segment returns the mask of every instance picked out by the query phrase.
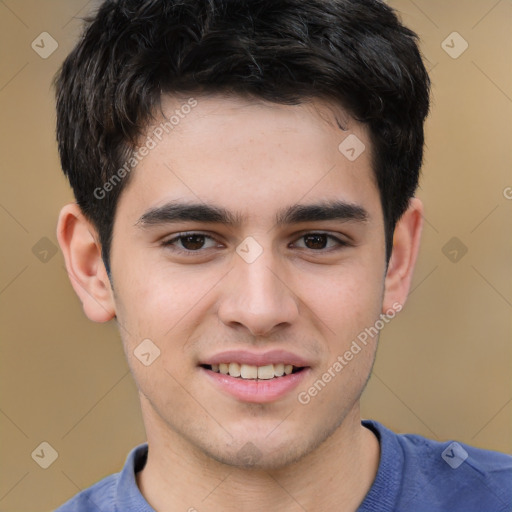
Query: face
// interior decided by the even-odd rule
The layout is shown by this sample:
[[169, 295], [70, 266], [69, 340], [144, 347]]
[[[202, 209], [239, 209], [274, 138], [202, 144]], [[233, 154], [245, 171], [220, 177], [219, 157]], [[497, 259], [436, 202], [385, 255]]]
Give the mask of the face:
[[[358, 414], [358, 401], [373, 364], [377, 335], [355, 348], [352, 342], [367, 328], [373, 326], [381, 314], [386, 269], [384, 227], [378, 190], [372, 173], [369, 136], [362, 125], [348, 119], [346, 132], [340, 129], [329, 106], [318, 101], [307, 105], [287, 106], [214, 96], [198, 98], [192, 109], [181, 107], [186, 101], [166, 98], [162, 108], [168, 117], [180, 110], [179, 122], [162, 134], [158, 123], [147, 132], [157, 144], [140, 160], [120, 198], [114, 223], [111, 262], [115, 309], [128, 361], [140, 392], [143, 413], [148, 435], [176, 436], [192, 449], [228, 464], [244, 465], [251, 456], [259, 467], [276, 468], [302, 458], [329, 437], [345, 419]], [[349, 158], [337, 147], [349, 135], [355, 135], [367, 147], [357, 159]]]

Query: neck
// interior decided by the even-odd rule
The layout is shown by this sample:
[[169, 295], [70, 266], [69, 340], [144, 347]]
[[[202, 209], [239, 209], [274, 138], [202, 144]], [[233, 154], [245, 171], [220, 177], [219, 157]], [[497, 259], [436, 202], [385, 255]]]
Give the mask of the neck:
[[145, 468], [137, 474], [137, 483], [141, 492], [150, 505], [159, 512], [178, 510], [222, 512], [254, 512], [264, 510], [279, 510], [283, 512], [313, 511], [317, 510], [343, 512], [356, 511], [369, 490], [377, 473], [380, 451], [378, 440], [372, 432], [361, 425], [358, 404], [345, 418], [342, 424], [328, 439], [313, 451], [295, 463], [274, 470], [245, 469], [220, 463], [193, 447], [179, 435], [166, 428], [164, 436], [162, 428], [150, 428], [146, 425], [149, 449], [148, 459]]

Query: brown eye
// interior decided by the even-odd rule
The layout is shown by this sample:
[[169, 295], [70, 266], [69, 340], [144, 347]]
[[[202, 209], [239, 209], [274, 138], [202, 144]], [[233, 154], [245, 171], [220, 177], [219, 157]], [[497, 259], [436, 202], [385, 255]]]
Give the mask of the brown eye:
[[183, 247], [188, 250], [193, 250], [191, 251], [197, 250], [202, 248], [205, 242], [205, 235], [186, 235], [188, 236], [183, 236], [179, 238]]
[[333, 236], [326, 233], [308, 233], [301, 236], [293, 245], [301, 249], [307, 249], [313, 251], [329, 252], [332, 250], [338, 249], [349, 245], [348, 243]]
[[316, 249], [316, 250], [325, 248], [328, 240], [328, 236], [321, 234], [311, 234], [303, 237], [307, 248], [312, 249]]
[[172, 238], [162, 242], [162, 245], [168, 249], [178, 253], [186, 254], [189, 253], [201, 253], [205, 250], [218, 247], [218, 245], [212, 237], [201, 233], [182, 233]]

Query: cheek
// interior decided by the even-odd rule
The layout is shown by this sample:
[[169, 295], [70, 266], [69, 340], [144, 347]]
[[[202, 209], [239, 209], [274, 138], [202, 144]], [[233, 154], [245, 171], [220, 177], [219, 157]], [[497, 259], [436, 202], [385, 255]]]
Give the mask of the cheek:
[[154, 339], [159, 346], [166, 347], [180, 332], [184, 341], [186, 337], [182, 330], [192, 319], [203, 312], [208, 303], [209, 292], [218, 280], [218, 276], [207, 272], [200, 272], [185, 268], [171, 270], [167, 265], [155, 264], [142, 273], [137, 265], [132, 265], [120, 273], [118, 284], [118, 296], [123, 298], [115, 301], [118, 308], [118, 318], [126, 327], [131, 344], [145, 338]]
[[[304, 302], [311, 304], [313, 301], [315, 305], [315, 311], [325, 323], [327, 329], [326, 335], [332, 342], [333, 348], [341, 348], [359, 334], [363, 330], [374, 323], [379, 316], [381, 309], [383, 286], [383, 277], [375, 265], [365, 265], [361, 263], [335, 269], [323, 278], [321, 283], [317, 280], [308, 280], [309, 284], [306, 288], [309, 299]], [[305, 275], [305, 280], [309, 279]]]

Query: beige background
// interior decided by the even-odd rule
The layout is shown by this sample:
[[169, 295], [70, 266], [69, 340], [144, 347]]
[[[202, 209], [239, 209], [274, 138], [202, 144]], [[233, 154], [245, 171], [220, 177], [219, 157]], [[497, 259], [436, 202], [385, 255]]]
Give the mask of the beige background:
[[[379, 420], [396, 431], [418, 433], [439, 440], [455, 439], [480, 447], [512, 453], [511, 321], [512, 301], [512, 198], [511, 146], [512, 140], [512, 2], [508, 0], [396, 0], [388, 2], [402, 13], [403, 21], [420, 35], [433, 82], [433, 110], [427, 126], [427, 150], [420, 195], [426, 205], [426, 223], [421, 253], [409, 301], [399, 318], [384, 330], [375, 369], [363, 401], [364, 416]], [[86, 319], [68, 281], [59, 251], [54, 255], [56, 218], [61, 205], [73, 198], [61, 173], [54, 138], [54, 105], [50, 81], [79, 33], [79, 17], [86, 15], [96, 3], [83, 0], [0, 0], [0, 44], [1, 172], [0, 213], [3, 263], [0, 272], [0, 311], [2, 315], [0, 425], [2, 448], [0, 483], [0, 511], [48, 511], [102, 477], [120, 469], [129, 450], [145, 439], [135, 388], [127, 367], [115, 324], [95, 325]], [[32, 459], [31, 453], [45, 440], [58, 452], [58, 459], [45, 471]], [[467, 50], [455, 60], [442, 49], [442, 42], [455, 30], [470, 44]], [[44, 60], [30, 46], [45, 31], [58, 41], [58, 49]], [[455, 236], [455, 246], [442, 249]]]

